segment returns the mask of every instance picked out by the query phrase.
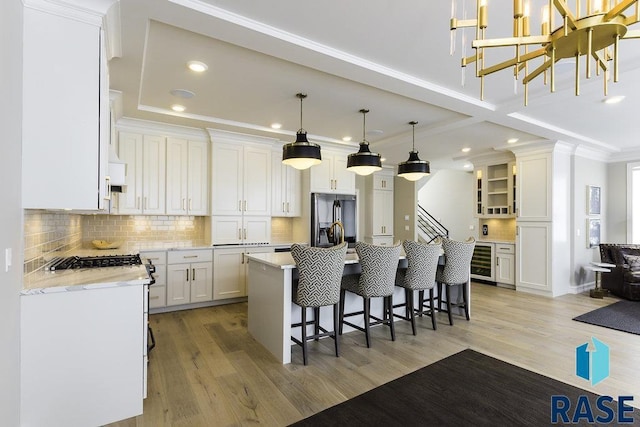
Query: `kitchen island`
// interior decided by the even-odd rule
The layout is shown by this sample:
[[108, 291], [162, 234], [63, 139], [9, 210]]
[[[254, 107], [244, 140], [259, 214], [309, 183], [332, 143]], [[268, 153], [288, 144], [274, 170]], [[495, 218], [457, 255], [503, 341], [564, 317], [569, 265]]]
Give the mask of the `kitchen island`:
[[[248, 329], [252, 336], [273, 354], [283, 364], [291, 363], [291, 324], [300, 320], [300, 307], [292, 302], [292, 283], [298, 277], [295, 263], [290, 253], [265, 253], [248, 255], [249, 262], [248, 285]], [[354, 274], [360, 272], [359, 260], [355, 253], [347, 253], [343, 275]], [[362, 298], [347, 292], [345, 303], [345, 312], [362, 310]], [[326, 328], [333, 329], [332, 306], [321, 308], [321, 325]], [[371, 305], [371, 314], [378, 316], [382, 315], [382, 298], [373, 298]], [[404, 290], [397, 287], [394, 294], [394, 304], [404, 302]], [[406, 257], [401, 254], [398, 267], [406, 267]], [[362, 317], [349, 319], [356, 322], [363, 326]], [[452, 291], [452, 299], [457, 301], [460, 296]], [[355, 330], [345, 325], [344, 333]], [[467, 282], [467, 291], [470, 296], [470, 282]], [[299, 327], [295, 332], [299, 335]], [[471, 310], [471, 305], [469, 300], [469, 310]], [[442, 263], [445, 257], [441, 257]]]

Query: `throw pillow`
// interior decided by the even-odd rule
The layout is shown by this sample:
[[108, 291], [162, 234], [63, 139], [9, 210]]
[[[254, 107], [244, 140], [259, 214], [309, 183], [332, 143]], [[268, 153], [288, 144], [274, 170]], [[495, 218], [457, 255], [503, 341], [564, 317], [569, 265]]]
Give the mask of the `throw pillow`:
[[624, 258], [627, 264], [628, 264], [631, 271], [640, 271], [640, 256], [633, 255], [629, 255], [625, 254]]

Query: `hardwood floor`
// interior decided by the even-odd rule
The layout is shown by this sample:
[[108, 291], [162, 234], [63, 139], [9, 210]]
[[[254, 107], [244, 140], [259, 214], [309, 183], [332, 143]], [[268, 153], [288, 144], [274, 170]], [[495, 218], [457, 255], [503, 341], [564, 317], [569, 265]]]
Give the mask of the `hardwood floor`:
[[[120, 427], [145, 426], [237, 426], [253, 424], [284, 426], [348, 399], [466, 348], [470, 348], [530, 370], [602, 395], [633, 395], [633, 406], [640, 407], [640, 336], [573, 321], [573, 317], [614, 302], [616, 298], [592, 299], [586, 294], [564, 296], [552, 299], [530, 295], [482, 284], [472, 283], [472, 321], [455, 316], [453, 326], [449, 325], [445, 314], [438, 314], [438, 330], [433, 332], [429, 317], [418, 320], [418, 335], [413, 337], [409, 322], [396, 321], [396, 342], [390, 340], [387, 328], [374, 328], [371, 349], [366, 348], [363, 334], [358, 332], [342, 335], [340, 358], [333, 355], [333, 341], [327, 340], [309, 343], [309, 366], [302, 366], [301, 348], [294, 346], [292, 364], [282, 365], [247, 333], [246, 303], [153, 315], [150, 318], [158, 346], [150, 354], [147, 398], [144, 404], [144, 414], [112, 425]], [[594, 387], [575, 375], [575, 347], [590, 340], [593, 335], [610, 346], [610, 377]]]

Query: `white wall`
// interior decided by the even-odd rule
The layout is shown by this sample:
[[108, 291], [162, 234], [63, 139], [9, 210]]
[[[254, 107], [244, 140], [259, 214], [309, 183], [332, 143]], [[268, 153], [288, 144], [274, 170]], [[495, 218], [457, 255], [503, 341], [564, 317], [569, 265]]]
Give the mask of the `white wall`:
[[[0, 91], [4, 96], [0, 107], [0, 127], [2, 131], [0, 166], [0, 181], [4, 183], [2, 199], [0, 206], [0, 281], [0, 343], [2, 343], [0, 354], [0, 424], [8, 426], [16, 426], [20, 424], [20, 314], [19, 293], [22, 287], [22, 277], [23, 251], [22, 242], [21, 174], [22, 70], [22, 2], [18, 0], [1, 0], [0, 5], [0, 25], [3, 34], [0, 38]], [[13, 256], [12, 265], [6, 273], [5, 252], [6, 248], [11, 248]]]
[[[424, 208], [448, 229], [450, 238], [457, 240], [463, 240], [471, 236], [477, 238], [477, 221], [474, 217], [473, 190], [473, 173], [453, 170], [440, 170], [433, 174], [418, 192], [418, 203]], [[472, 231], [469, 226], [475, 227]]]
[[[605, 225], [608, 220], [608, 213], [607, 202], [612, 192], [607, 182], [607, 164], [603, 162], [576, 155], [573, 159], [574, 172], [573, 177], [573, 217], [572, 224], [573, 240], [572, 244], [573, 248], [572, 253], [573, 276], [571, 280], [571, 286], [580, 286], [584, 284], [593, 284], [595, 279], [592, 272], [583, 268], [592, 261], [600, 261], [599, 251], [597, 247], [591, 249], [587, 247], [588, 232], [587, 223], [587, 218], [601, 218], [601, 242], [607, 242], [608, 238]], [[587, 211], [587, 188], [590, 185], [601, 187], [601, 214], [588, 216]]]
[[611, 163], [607, 165], [607, 187], [606, 204], [607, 218], [605, 239], [602, 240], [603, 243], [627, 243], [627, 162], [619, 162], [617, 163]]

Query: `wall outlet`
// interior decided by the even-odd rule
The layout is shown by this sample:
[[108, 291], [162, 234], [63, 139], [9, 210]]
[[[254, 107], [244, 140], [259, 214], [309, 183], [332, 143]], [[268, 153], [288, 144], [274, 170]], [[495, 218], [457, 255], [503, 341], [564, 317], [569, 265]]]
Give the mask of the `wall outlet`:
[[405, 215], [404, 218], [405, 221], [409, 221], [410, 217], [409, 215]]
[[405, 225], [405, 231], [409, 231], [410, 229], [411, 228], [407, 225]]

